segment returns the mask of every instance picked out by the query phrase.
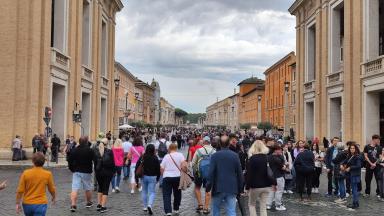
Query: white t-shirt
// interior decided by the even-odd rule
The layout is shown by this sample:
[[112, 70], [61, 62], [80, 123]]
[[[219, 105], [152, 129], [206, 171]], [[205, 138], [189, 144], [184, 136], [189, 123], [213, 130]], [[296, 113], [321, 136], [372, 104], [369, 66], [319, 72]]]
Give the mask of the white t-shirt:
[[131, 143], [128, 141], [127, 141], [122, 144], [124, 151], [124, 153], [129, 153], [131, 146], [132, 148], [132, 143]]
[[[183, 154], [178, 152], [175, 152], [171, 153], [172, 157], [171, 159], [170, 154], [165, 155], [161, 163], [161, 168], [165, 169], [164, 170], [163, 174], [163, 178], [170, 177], [180, 177], [180, 172], [179, 168], [180, 168], [182, 162], [185, 161], [185, 158]], [[177, 168], [175, 164], [176, 163], [178, 166]], [[173, 160], [174, 160], [176, 162], [174, 163]]]
[[159, 139], [161, 140], [156, 140], [155, 145], [155, 149], [158, 150], [160, 143], [160, 141], [166, 144], [167, 149], [168, 149], [171, 143], [172, 142], [167, 141], [164, 139]]

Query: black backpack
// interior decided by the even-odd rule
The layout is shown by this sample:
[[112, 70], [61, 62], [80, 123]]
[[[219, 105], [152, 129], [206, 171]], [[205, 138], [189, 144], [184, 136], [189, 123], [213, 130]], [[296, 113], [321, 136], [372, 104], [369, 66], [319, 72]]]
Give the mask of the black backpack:
[[160, 158], [164, 158], [164, 157], [168, 152], [167, 147], [165, 142], [158, 141], [160, 142], [158, 149], [158, 155]]

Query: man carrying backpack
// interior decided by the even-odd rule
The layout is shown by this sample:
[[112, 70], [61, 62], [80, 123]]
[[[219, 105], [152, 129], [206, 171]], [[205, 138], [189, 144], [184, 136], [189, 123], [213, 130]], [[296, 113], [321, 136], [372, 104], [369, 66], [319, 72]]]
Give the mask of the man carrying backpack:
[[[161, 163], [165, 155], [168, 154], [168, 148], [171, 143], [170, 142], [166, 140], [167, 134], [163, 133], [160, 136], [159, 140], [155, 142], [155, 147], [160, 164]], [[159, 182], [159, 186], [162, 187], [162, 181], [163, 179], [161, 175]]]
[[210, 191], [206, 189], [205, 196], [205, 202], [203, 207], [202, 200], [201, 192], [200, 190], [202, 186], [206, 188], [206, 184], [209, 176], [209, 172], [211, 157], [216, 151], [210, 144], [210, 137], [205, 136], [203, 140], [203, 147], [197, 150], [192, 160], [192, 164], [194, 176], [195, 186], [194, 192], [198, 203], [198, 206], [196, 210], [197, 213], [202, 213], [206, 215], [210, 214], [209, 206], [210, 206], [211, 195]]

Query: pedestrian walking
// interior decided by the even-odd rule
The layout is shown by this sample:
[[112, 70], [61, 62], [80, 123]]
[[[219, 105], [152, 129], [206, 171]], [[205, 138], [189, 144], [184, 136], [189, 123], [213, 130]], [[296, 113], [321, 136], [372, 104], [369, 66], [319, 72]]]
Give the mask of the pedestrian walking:
[[210, 166], [208, 188], [212, 193], [212, 216], [219, 216], [221, 207], [224, 204], [226, 208], [226, 212], [227, 216], [236, 216], [236, 195], [243, 193], [243, 175], [239, 158], [237, 154], [229, 149], [229, 145], [230, 145], [228, 136], [222, 136], [220, 142], [221, 140], [221, 150], [212, 155]]
[[54, 134], [51, 140], [51, 151], [52, 155], [51, 162], [55, 162], [58, 163], [58, 154], [60, 150], [60, 146], [61, 142], [60, 138], [56, 135], [58, 134]]
[[289, 148], [289, 144], [287, 143], [282, 146], [283, 148], [283, 154], [285, 165], [287, 169], [285, 173], [284, 174], [285, 184], [284, 189], [284, 193], [293, 194], [293, 190], [294, 184], [292, 171], [293, 167], [293, 162], [291, 152]]
[[[338, 150], [336, 146], [340, 139], [337, 137], [335, 137], [331, 139], [331, 141], [330, 145], [327, 150], [324, 158], [324, 162], [326, 166], [327, 170], [328, 188], [327, 196], [332, 196], [332, 194], [337, 195], [338, 195], [338, 188], [339, 190], [338, 184], [335, 180], [334, 182], [334, 174], [333, 176], [334, 170], [334, 163], [331, 161], [335, 159], [338, 153]], [[333, 185], [335, 185], [335, 188], [333, 188]], [[334, 194], [333, 192], [334, 190]]]
[[248, 204], [250, 216], [256, 216], [256, 203], [259, 202], [260, 216], [267, 216], [267, 202], [268, 196], [271, 190], [276, 189], [277, 182], [275, 178], [271, 179], [268, 176], [267, 166], [268, 162], [268, 156], [269, 150], [261, 140], [257, 140], [250, 148], [248, 153], [250, 157], [247, 164], [247, 171], [245, 176], [246, 188], [248, 191], [249, 196], [248, 200]]
[[[184, 169], [186, 166], [185, 156], [181, 153], [177, 152], [177, 144], [172, 143], [169, 147], [169, 152], [163, 159], [161, 163], [161, 171], [163, 178], [163, 184], [162, 188], [163, 194], [163, 200], [164, 210], [166, 215], [172, 215], [172, 213], [178, 213], [180, 206], [182, 197], [182, 193], [179, 188], [181, 172], [181, 169]], [[172, 199], [172, 195], [173, 194], [174, 199], [173, 206], [173, 210], [171, 200]]]
[[128, 136], [124, 136], [123, 138], [123, 142], [124, 158], [124, 162], [128, 161], [128, 163], [124, 163], [123, 169], [123, 173], [124, 175], [123, 180], [127, 180], [129, 179], [130, 169], [130, 160], [128, 160], [128, 156], [131, 146], [132, 148], [132, 144], [129, 140], [129, 138]]
[[345, 170], [343, 166], [346, 160], [347, 160], [348, 152], [345, 148], [345, 147], [344, 143], [340, 142], [336, 145], [337, 150], [338, 148], [338, 153], [335, 159], [331, 160], [334, 164], [334, 177], [338, 184], [339, 189], [338, 194], [339, 192], [339, 199], [335, 200], [336, 203], [340, 203], [342, 204], [347, 202], [346, 197], [346, 174]]
[[304, 150], [302, 150], [302, 152], [298, 154], [294, 162], [294, 165], [296, 173], [297, 186], [301, 201], [303, 201], [303, 198], [304, 188], [306, 188], [306, 193], [309, 200], [311, 199], [312, 182], [311, 182], [315, 167], [314, 161], [314, 157], [313, 153], [309, 150], [309, 146], [308, 145], [304, 145]]
[[69, 155], [68, 164], [69, 162], [69, 169], [73, 172], [72, 179], [71, 206], [70, 212], [76, 212], [77, 208], [77, 202], [78, 194], [79, 190], [85, 190], [86, 206], [84, 207], [89, 208], [93, 206], [92, 197], [92, 167], [93, 163], [94, 153], [88, 144], [88, 136], [84, 136], [79, 139], [79, 145], [73, 149]]
[[[365, 177], [366, 187], [364, 196], [366, 197], [370, 196], [371, 188], [371, 183], [373, 174], [377, 183], [378, 181], [379, 168], [376, 165], [376, 163], [382, 150], [381, 146], [380, 145], [380, 136], [378, 135], [373, 135], [372, 138], [371, 143], [366, 145], [364, 148], [364, 155], [366, 162], [366, 172]], [[378, 187], [377, 186], [376, 191], [378, 197], [380, 192]]]
[[22, 141], [19, 135], [16, 135], [12, 142], [12, 150], [13, 154], [12, 157], [12, 161], [17, 161], [22, 160]]
[[37, 132], [34, 137], [33, 136], [32, 141], [33, 153], [36, 153], [37, 151], [38, 144], [39, 140], [39, 135]]
[[152, 144], [148, 144], [145, 151], [144, 155], [140, 158], [136, 165], [136, 169], [141, 166], [143, 171], [142, 184], [142, 190], [141, 194], [143, 205], [143, 211], [148, 213], [150, 215], [154, 215], [152, 210], [155, 198], [156, 198], [156, 185], [160, 178], [160, 163], [155, 153], [155, 146]]
[[283, 194], [285, 185], [285, 178], [284, 180], [285, 173], [289, 170], [285, 163], [283, 152], [281, 146], [277, 144], [272, 148], [273, 152], [268, 158], [268, 162], [271, 169], [273, 173], [277, 183], [276, 188], [276, 190], [270, 190], [267, 201], [267, 208], [269, 211], [272, 207], [273, 201], [275, 202], [275, 209], [278, 211], [285, 211], [286, 209], [287, 208], [283, 205], [282, 198]]
[[26, 216], [46, 216], [47, 206], [48, 202], [46, 194], [46, 188], [52, 196], [51, 200], [53, 204], [55, 204], [56, 198], [56, 191], [52, 173], [49, 171], [42, 168], [45, 162], [45, 157], [42, 152], [38, 152], [33, 155], [32, 160], [34, 166], [30, 169], [25, 170], [22, 174], [20, 178], [16, 194], [16, 211], [18, 215], [21, 211], [22, 207]]
[[[128, 155], [128, 160], [132, 161], [131, 162], [130, 169], [130, 178], [131, 190], [131, 194], [134, 194], [135, 192], [135, 188], [138, 188], [139, 192], [141, 192], [142, 188], [141, 189], [140, 183], [138, 179], [136, 179], [135, 172], [136, 164], [141, 156], [142, 156], [145, 150], [144, 150], [142, 138], [142, 137], [137, 136], [139, 137], [134, 138], [133, 145], [130, 149], [130, 151]], [[128, 164], [128, 161], [126, 161], [126, 164]]]
[[98, 199], [97, 211], [104, 213], [108, 210], [106, 206], [109, 189], [111, 181], [113, 176], [116, 172], [115, 160], [114, 159], [114, 154], [111, 150], [107, 148], [109, 141], [107, 138], [103, 138], [94, 154], [93, 160], [95, 168], [95, 174], [98, 184], [98, 191], [97, 195]]
[[359, 208], [359, 199], [358, 184], [360, 183], [361, 179], [361, 163], [360, 152], [359, 148], [355, 142], [349, 142], [348, 146], [349, 146], [347, 159], [345, 164], [343, 168], [347, 174], [348, 178], [350, 178], [351, 187], [352, 191], [352, 203], [348, 205], [348, 207], [354, 209]]
[[204, 206], [202, 200], [201, 187], [206, 188], [206, 183], [207, 185], [211, 156], [216, 152], [210, 143], [210, 137], [206, 136], [203, 139], [203, 144], [202, 148], [198, 149], [194, 155], [192, 162], [193, 172], [194, 176], [194, 180], [195, 186], [194, 191], [198, 204], [198, 208], [197, 206], [196, 212], [206, 214], [206, 215], [210, 214], [210, 208], [209, 208], [211, 200], [211, 193], [205, 189], [205, 199]]
[[112, 190], [113, 194], [114, 192], [119, 193], [120, 191], [120, 187], [119, 189], [120, 184], [122, 171], [124, 163], [124, 150], [122, 146], [122, 140], [120, 139], [116, 139], [113, 146], [112, 147], [113, 156], [116, 170], [112, 179]]
[[324, 160], [324, 153], [321, 151], [320, 150], [318, 142], [314, 142], [311, 148], [312, 153], [314, 154], [315, 160], [315, 167], [314, 174], [312, 180], [312, 193], [316, 193], [315, 194], [319, 193], [320, 180], [320, 176], [322, 172], [322, 164]]

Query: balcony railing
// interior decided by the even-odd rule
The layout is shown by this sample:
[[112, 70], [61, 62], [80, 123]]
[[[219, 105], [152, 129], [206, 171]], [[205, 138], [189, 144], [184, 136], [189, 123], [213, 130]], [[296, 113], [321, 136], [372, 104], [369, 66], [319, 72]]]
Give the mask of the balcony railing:
[[383, 55], [374, 60], [369, 61], [363, 64], [363, 69], [362, 71], [363, 75], [370, 75], [374, 74], [383, 73], [384, 71], [383, 64], [384, 59], [384, 55]]
[[311, 81], [304, 83], [304, 92], [310, 92], [315, 90], [315, 81]]
[[109, 80], [107, 78], [103, 77], [101, 77], [101, 83], [102, 87], [108, 88], [108, 82]]
[[93, 71], [87, 67], [83, 65], [82, 68], [82, 76], [83, 78], [88, 80], [91, 81], [93, 80]]
[[328, 86], [342, 83], [342, 82], [344, 79], [344, 71], [343, 70], [327, 75], [327, 84]]
[[69, 57], [62, 53], [57, 49], [55, 48], [51, 48], [51, 64], [61, 67], [67, 70], [71, 69], [70, 68], [70, 57]]

